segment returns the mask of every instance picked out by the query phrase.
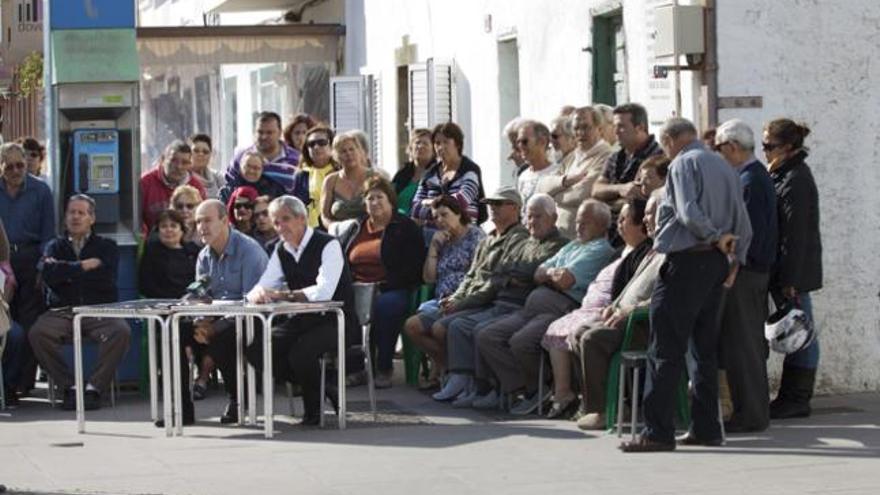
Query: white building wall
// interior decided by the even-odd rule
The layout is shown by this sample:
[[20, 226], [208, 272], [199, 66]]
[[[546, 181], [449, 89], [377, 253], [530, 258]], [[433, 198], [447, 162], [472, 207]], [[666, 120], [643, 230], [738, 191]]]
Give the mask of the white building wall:
[[[521, 0], [455, 0], [440, 2], [428, 0], [365, 0], [362, 15], [347, 15], [346, 28], [351, 39], [368, 39], [362, 60], [357, 58], [359, 50], [347, 48], [346, 73], [356, 73], [361, 66], [380, 72], [383, 83], [383, 156], [389, 158], [382, 165], [392, 174], [397, 167], [397, 137], [391, 130], [406, 123], [397, 121], [396, 50], [400, 49], [404, 35], [415, 46], [416, 58], [409, 62], [423, 62], [429, 58], [454, 60], [457, 67], [457, 121], [465, 131], [465, 152], [482, 167], [487, 191], [512, 180], [511, 168], [499, 151], [500, 132], [505, 122], [499, 122], [498, 71], [497, 43], [501, 38], [516, 36], [519, 49], [521, 115], [549, 122], [565, 104], [584, 105], [591, 103], [592, 58], [584, 49], [592, 44], [591, 23], [595, 8], [623, 4], [627, 40], [628, 72], [634, 76], [630, 82], [630, 100], [646, 102], [652, 121], [661, 122], [673, 112], [672, 78], [652, 84], [648, 79], [654, 63], [652, 50], [653, 16], [650, 11], [667, 0], [626, 0], [622, 2], [561, 0], [550, 3]], [[683, 115], [693, 116], [691, 76], [684, 75]]]
[[[724, 109], [719, 112], [719, 121], [735, 117], [745, 119], [758, 133], [765, 122], [781, 116], [808, 123], [813, 133], [806, 139], [812, 153], [807, 161], [814, 173], [820, 196], [824, 275], [824, 288], [814, 295], [815, 317], [821, 333], [822, 353], [819, 369], [819, 388], [825, 391], [880, 390], [880, 306], [877, 299], [880, 260], [875, 248], [880, 242], [880, 135], [876, 130], [880, 125], [880, 55], [880, 2], [873, 0], [819, 0], [806, 4], [793, 0], [720, 0], [718, 7], [719, 96], [763, 96], [762, 109]], [[774, 359], [771, 368], [778, 374], [780, 359]]]

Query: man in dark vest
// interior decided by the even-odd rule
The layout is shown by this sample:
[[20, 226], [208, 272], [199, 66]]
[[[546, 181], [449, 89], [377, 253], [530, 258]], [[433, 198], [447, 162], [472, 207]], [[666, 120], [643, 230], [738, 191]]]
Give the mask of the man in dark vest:
[[[346, 340], [349, 345], [360, 340], [355, 313], [351, 274], [343, 256], [341, 246], [336, 238], [308, 226], [308, 212], [303, 202], [292, 196], [282, 196], [270, 202], [269, 213], [281, 240], [271, 254], [267, 267], [256, 286], [247, 295], [248, 302], [265, 303], [282, 300], [301, 302], [326, 301], [330, 300], [343, 302], [346, 319]], [[302, 421], [303, 425], [318, 425], [322, 411], [319, 358], [326, 353], [337, 351], [337, 336], [336, 319], [334, 315], [307, 314], [294, 316], [281, 325], [273, 328], [273, 373], [276, 378], [284, 378], [301, 384], [305, 413]], [[251, 346], [247, 357], [260, 369], [259, 346]]]

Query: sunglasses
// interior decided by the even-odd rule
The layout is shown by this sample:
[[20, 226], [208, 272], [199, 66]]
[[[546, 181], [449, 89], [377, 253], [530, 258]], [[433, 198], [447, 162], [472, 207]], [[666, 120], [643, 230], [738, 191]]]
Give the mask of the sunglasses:
[[723, 143], [718, 143], [713, 145], [712, 148], [715, 152], [720, 152], [722, 146], [723, 146], [726, 144], [728, 144], [728, 142], [721, 142]]
[[316, 139], [307, 142], [307, 146], [311, 148], [327, 146], [329, 143], [329, 141], [325, 139]]
[[256, 212], [255, 211], [254, 216], [258, 218], [264, 217], [268, 217], [268, 210], [262, 210], [264, 211]]
[[236, 209], [253, 209], [254, 207], [252, 204], [248, 203], [238, 203], [234, 205], [235, 210]]
[[782, 144], [780, 143], [772, 143], [764, 142], [763, 141], [762, 146], [763, 151], [768, 152], [772, 151], [782, 146]]
[[7, 162], [4, 164], [6, 168], [19, 169], [25, 169], [27, 166], [25, 162]]
[[193, 210], [199, 205], [196, 203], [174, 203], [175, 209], [181, 210], [185, 209], [189, 210]]
[[561, 134], [557, 133], [551, 133], [550, 135], [551, 139], [556, 140], [558, 140], [561, 136]]
[[41, 152], [37, 151], [28, 151], [27, 153], [26, 151], [26, 156], [30, 158], [38, 158], [41, 156]]

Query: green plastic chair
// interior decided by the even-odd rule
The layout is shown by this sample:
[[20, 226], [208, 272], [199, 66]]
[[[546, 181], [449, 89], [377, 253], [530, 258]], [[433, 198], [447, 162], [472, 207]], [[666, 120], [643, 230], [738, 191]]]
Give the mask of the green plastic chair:
[[[422, 351], [418, 350], [405, 333], [401, 333], [406, 384], [416, 386], [419, 384], [419, 376], [421, 372], [423, 377], [427, 377], [429, 372], [429, 367], [427, 358]], [[423, 284], [418, 291], [414, 292], [410, 312], [411, 316], [415, 314], [420, 304], [433, 298], [434, 290], [434, 284]]]
[[[617, 417], [617, 409], [619, 389], [619, 372], [622, 353], [630, 350], [632, 340], [636, 325], [640, 323], [649, 322], [650, 312], [648, 308], [639, 308], [631, 313], [627, 322], [623, 342], [620, 349], [612, 356], [607, 375], [606, 388], [606, 428], [611, 431], [616, 427]], [[688, 402], [688, 383], [687, 374], [685, 371], [677, 392], [677, 410], [680, 420], [686, 425], [690, 423], [690, 410]]]

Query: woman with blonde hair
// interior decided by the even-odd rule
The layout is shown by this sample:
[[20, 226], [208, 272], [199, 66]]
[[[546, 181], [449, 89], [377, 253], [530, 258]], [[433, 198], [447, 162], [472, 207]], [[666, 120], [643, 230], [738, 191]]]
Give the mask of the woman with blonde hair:
[[333, 142], [333, 156], [340, 165], [341, 169], [326, 176], [324, 180], [321, 196], [321, 219], [325, 227], [329, 229], [333, 223], [360, 217], [366, 212], [364, 201], [364, 184], [375, 172], [368, 167], [366, 155], [357, 137], [349, 132], [336, 136]]

